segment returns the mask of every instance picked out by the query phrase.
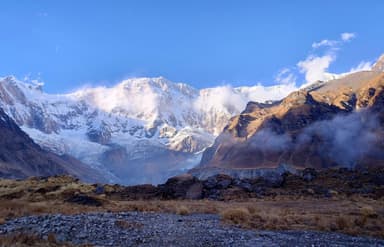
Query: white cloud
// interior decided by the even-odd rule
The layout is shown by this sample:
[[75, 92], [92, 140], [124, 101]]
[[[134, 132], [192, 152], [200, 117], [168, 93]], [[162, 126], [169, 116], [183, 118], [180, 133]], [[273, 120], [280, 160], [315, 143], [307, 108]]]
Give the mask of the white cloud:
[[[128, 88], [124, 80], [123, 82], [113, 87], [104, 87], [106, 86], [83, 88], [72, 95], [79, 99], [83, 99], [102, 110], [109, 113], [115, 110], [122, 109], [133, 117], [136, 115], [150, 115], [157, 111], [158, 101], [158, 96], [151, 87], [141, 86], [143, 87], [138, 87], [134, 84]], [[140, 77], [136, 80], [142, 80]]]
[[349, 41], [355, 38], [357, 34], [353, 33], [345, 32], [340, 34], [340, 38], [336, 40], [333, 40], [325, 39], [318, 42], [314, 42], [312, 45], [312, 48], [315, 49], [322, 47], [327, 47], [336, 49], [344, 43]]
[[356, 34], [354, 33], [344, 32], [346, 33], [342, 33], [340, 36], [342, 41], [346, 42], [351, 40], [356, 37]]
[[238, 91], [243, 94], [247, 101], [266, 102], [264, 101], [274, 100], [278, 100], [282, 99], [292, 92], [298, 90], [298, 89], [295, 84], [296, 83], [286, 83], [288, 84], [283, 84], [268, 86], [264, 86], [260, 84], [250, 87], [243, 87], [237, 88]]
[[349, 72], [347, 73], [353, 73], [361, 71], [366, 71], [371, 70], [372, 66], [373, 66], [373, 62], [367, 61], [369, 62], [363, 61], [362, 61], [355, 67], [351, 68]]
[[333, 40], [329, 40], [325, 39], [319, 42], [315, 42], [312, 44], [312, 48], [317, 49], [317, 48], [326, 46], [331, 47], [335, 46], [340, 42]]
[[240, 113], [249, 101], [262, 102], [262, 103], [271, 100], [278, 100], [282, 99], [292, 92], [298, 89], [294, 83], [287, 83], [278, 85], [266, 86], [259, 84], [249, 87], [242, 87], [234, 88], [228, 85], [226, 86], [221, 86], [213, 88], [202, 89], [199, 94], [198, 98], [194, 102], [194, 107], [200, 112], [212, 113], [213, 112], [222, 111], [227, 112], [232, 115]]
[[295, 86], [297, 78], [295, 74], [290, 70], [292, 69], [287, 68], [282, 68], [276, 76], [274, 80], [280, 84], [286, 85], [289, 84], [294, 84]]
[[228, 109], [230, 113], [237, 113], [243, 110], [247, 102], [247, 99], [237, 92], [233, 87], [228, 85], [224, 86], [221, 86], [213, 88], [204, 89], [200, 91], [199, 97], [195, 100], [194, 105], [195, 108], [205, 112], [208, 111], [228, 111]]
[[337, 74], [335, 74], [336, 79], [337, 78], [340, 78], [348, 75], [354, 73], [362, 71], [370, 71], [372, 69], [373, 63], [374, 62], [366, 61], [362, 61], [356, 66], [351, 68], [348, 72]]
[[304, 60], [297, 63], [298, 68], [301, 73], [305, 74], [305, 78], [307, 83], [317, 82], [318, 80], [325, 81], [333, 78], [333, 74], [328, 73], [328, 69], [330, 65], [336, 58], [336, 56], [332, 54], [327, 54], [323, 56], [319, 56], [311, 55], [309, 56]]
[[[363, 70], [368, 70], [371, 68], [372, 64], [368, 62], [364, 62], [360, 63], [357, 67], [353, 68], [347, 73], [337, 74], [329, 73], [328, 70], [331, 64], [336, 60], [338, 51], [342, 45], [348, 42], [356, 37], [355, 33], [344, 32], [340, 34], [340, 38], [335, 40], [325, 39], [318, 42], [314, 42], [312, 45], [313, 50], [311, 54], [304, 60], [298, 62], [297, 65], [300, 73], [304, 74], [305, 78], [305, 83], [301, 87], [307, 86], [314, 82], [319, 81], [326, 81], [344, 76], [351, 73]], [[326, 48], [323, 54], [319, 55], [315, 50], [321, 47], [325, 47]]]

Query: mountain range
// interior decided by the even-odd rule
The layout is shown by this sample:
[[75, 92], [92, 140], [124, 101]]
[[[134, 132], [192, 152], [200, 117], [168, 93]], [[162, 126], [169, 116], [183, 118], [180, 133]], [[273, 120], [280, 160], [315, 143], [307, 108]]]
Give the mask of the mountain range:
[[294, 85], [279, 85], [265, 88], [261, 86], [234, 88], [227, 86], [198, 90], [182, 83], [174, 83], [164, 78], [136, 78], [126, 80], [112, 87], [93, 87], [83, 88], [68, 94], [56, 95], [44, 93], [41, 84], [33, 82], [22, 82], [11, 76], [0, 80], [0, 106], [9, 117], [39, 145], [44, 149], [58, 155], [70, 155], [98, 173], [104, 174], [104, 178], [109, 182], [126, 184], [149, 183], [156, 184], [164, 181], [170, 176], [181, 173], [199, 164], [202, 151], [213, 143], [215, 138], [222, 130], [232, 116], [239, 113], [249, 100], [276, 100], [282, 98], [290, 91], [295, 89]]
[[[234, 88], [226, 86], [198, 90], [186, 84], [172, 82], [162, 77], [154, 78], [136, 78], [125, 80], [112, 87], [86, 87], [67, 94], [48, 94], [43, 91], [43, 84], [21, 81], [11, 76], [0, 79], [0, 104], [3, 122], [1, 127], [14, 130], [4, 136], [4, 147], [14, 147], [3, 154], [0, 172], [3, 177], [20, 177], [69, 173], [87, 181], [129, 184], [149, 183], [156, 184], [164, 182], [167, 178], [192, 169], [197, 174], [217, 169], [242, 170], [287, 166], [297, 168], [309, 167], [320, 168], [337, 166], [354, 167], [358, 165], [383, 164], [383, 120], [384, 56], [382, 56], [370, 70], [347, 74], [330, 81], [318, 81], [300, 89], [290, 83], [267, 87], [260, 86]], [[18, 140], [17, 145], [8, 145], [11, 140]], [[10, 158], [12, 153], [16, 153], [15, 158]]]

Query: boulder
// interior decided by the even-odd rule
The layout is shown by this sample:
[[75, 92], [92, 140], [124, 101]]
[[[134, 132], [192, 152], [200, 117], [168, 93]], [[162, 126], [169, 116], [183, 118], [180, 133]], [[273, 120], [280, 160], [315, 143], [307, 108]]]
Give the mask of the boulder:
[[161, 197], [165, 199], [201, 199], [202, 197], [203, 185], [201, 181], [189, 174], [185, 174], [177, 176], [168, 179], [166, 183], [158, 186]]

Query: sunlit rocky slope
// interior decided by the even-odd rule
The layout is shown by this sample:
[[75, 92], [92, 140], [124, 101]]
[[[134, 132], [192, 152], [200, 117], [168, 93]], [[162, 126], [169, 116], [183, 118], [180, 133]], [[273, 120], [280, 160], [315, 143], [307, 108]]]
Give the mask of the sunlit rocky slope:
[[282, 100], [271, 104], [262, 104], [250, 101], [242, 113], [233, 117], [213, 145], [204, 152], [199, 171], [203, 174], [210, 170], [225, 169], [237, 169], [274, 168], [285, 166], [296, 168], [312, 167], [313, 168], [370, 166], [384, 165], [384, 71], [382, 66], [384, 62], [383, 55], [370, 71], [363, 71], [347, 75], [339, 79], [323, 82], [318, 82], [298, 91], [292, 93]]

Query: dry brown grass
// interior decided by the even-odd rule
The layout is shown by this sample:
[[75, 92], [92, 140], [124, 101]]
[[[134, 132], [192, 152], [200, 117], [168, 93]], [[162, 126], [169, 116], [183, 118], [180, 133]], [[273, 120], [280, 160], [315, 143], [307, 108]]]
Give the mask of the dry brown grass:
[[[231, 218], [231, 214], [223, 219], [230, 219], [231, 223], [239, 224], [245, 228], [258, 229], [283, 230], [310, 230], [337, 231], [349, 234], [358, 235], [369, 235], [379, 237], [384, 237], [384, 220], [383, 201], [368, 200], [361, 198], [359, 203], [349, 201], [345, 199], [341, 200], [313, 199], [290, 200], [281, 198], [278, 202], [270, 201], [263, 201], [251, 203], [247, 202], [242, 203], [247, 206], [249, 216], [245, 217], [244, 209], [238, 212], [244, 212], [238, 217]], [[369, 214], [361, 208], [367, 207], [367, 205], [373, 209]], [[229, 212], [233, 212], [232, 208]]]
[[181, 206], [176, 207], [176, 213], [180, 215], [186, 215], [190, 214], [190, 212], [189, 208], [183, 205], [179, 205]]
[[250, 213], [248, 209], [246, 208], [240, 207], [238, 208], [232, 208], [226, 209], [222, 212], [220, 214], [222, 219], [225, 221], [236, 224], [242, 224], [247, 223], [250, 217]]
[[361, 208], [361, 214], [365, 217], [374, 218], [378, 217], [378, 216], [377, 212], [373, 209], [373, 207], [369, 205], [366, 205]]

